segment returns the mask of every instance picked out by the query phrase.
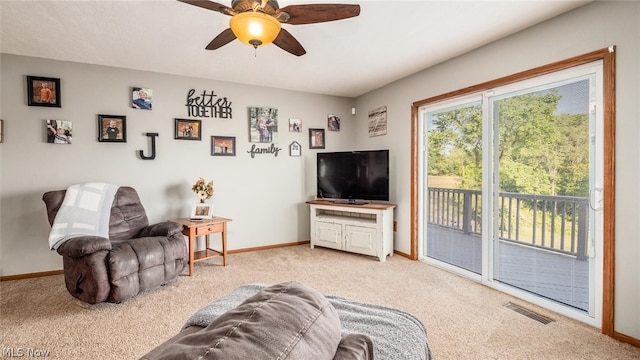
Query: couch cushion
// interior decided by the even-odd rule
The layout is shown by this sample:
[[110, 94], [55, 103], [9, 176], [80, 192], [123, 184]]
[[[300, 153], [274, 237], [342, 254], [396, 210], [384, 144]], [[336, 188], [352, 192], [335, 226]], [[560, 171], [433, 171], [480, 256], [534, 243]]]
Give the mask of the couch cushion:
[[340, 321], [334, 308], [323, 295], [308, 286], [295, 282], [286, 282], [266, 288], [246, 300], [242, 304], [213, 320], [209, 326], [198, 332], [188, 335], [169, 345], [157, 359], [214, 359], [237, 360], [257, 359], [302, 360], [312, 359], [317, 360], [329, 360], [333, 359], [341, 339], [341, 330]]
[[121, 186], [116, 193], [111, 209], [110, 222], [110, 229], [109, 234], [111, 240], [116, 240], [129, 239], [137, 237], [141, 230], [149, 225], [148, 219], [145, 210], [135, 189], [127, 186]]
[[333, 360], [374, 360], [373, 343], [369, 336], [362, 334], [347, 334], [342, 339]]

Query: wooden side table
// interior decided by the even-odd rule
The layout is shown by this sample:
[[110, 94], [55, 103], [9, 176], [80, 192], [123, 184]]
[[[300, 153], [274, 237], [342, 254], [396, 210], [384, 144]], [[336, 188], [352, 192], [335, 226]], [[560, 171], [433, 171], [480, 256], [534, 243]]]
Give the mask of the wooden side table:
[[[189, 237], [189, 276], [193, 276], [194, 263], [200, 261], [206, 260], [214, 257], [223, 256], [223, 266], [227, 266], [227, 224], [231, 219], [219, 217], [213, 217], [212, 219], [200, 220], [193, 220], [186, 218], [172, 219], [171, 221], [179, 223], [183, 225], [183, 234]], [[222, 250], [220, 251], [210, 248], [209, 237], [215, 233], [221, 233], [222, 243]], [[206, 246], [204, 250], [195, 252], [195, 238], [198, 236], [206, 236]]]

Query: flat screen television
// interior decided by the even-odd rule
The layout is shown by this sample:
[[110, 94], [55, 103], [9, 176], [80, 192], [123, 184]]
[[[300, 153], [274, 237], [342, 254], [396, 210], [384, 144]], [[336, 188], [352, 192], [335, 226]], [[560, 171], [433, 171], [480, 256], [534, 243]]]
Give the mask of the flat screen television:
[[332, 199], [338, 202], [359, 203], [365, 203], [369, 201], [389, 201], [389, 150], [369, 150], [365, 151], [330, 152], [322, 153], [317, 153], [317, 199]]

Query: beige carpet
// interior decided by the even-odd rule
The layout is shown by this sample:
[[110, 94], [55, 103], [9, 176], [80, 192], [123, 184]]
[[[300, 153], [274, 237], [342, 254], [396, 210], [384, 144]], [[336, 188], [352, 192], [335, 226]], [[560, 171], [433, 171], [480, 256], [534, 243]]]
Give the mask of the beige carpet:
[[[640, 359], [640, 349], [614, 340], [601, 334], [599, 330], [539, 308], [442, 270], [395, 255], [382, 264], [373, 258], [303, 245], [293, 247], [230, 255], [228, 267], [219, 266], [221, 258], [197, 263], [194, 277], [182, 276], [175, 282], [120, 304], [86, 305], [71, 297], [65, 289], [62, 276], [0, 282], [0, 344], [5, 358], [9, 351], [28, 353], [29, 349], [49, 352], [49, 359], [136, 359], [178, 332], [190, 315], [210, 302], [240, 285], [250, 283], [274, 283], [290, 280], [303, 282], [325, 293], [393, 307], [412, 313], [425, 322], [435, 359]], [[557, 320], [551, 324], [545, 325], [503, 307], [509, 300]]]

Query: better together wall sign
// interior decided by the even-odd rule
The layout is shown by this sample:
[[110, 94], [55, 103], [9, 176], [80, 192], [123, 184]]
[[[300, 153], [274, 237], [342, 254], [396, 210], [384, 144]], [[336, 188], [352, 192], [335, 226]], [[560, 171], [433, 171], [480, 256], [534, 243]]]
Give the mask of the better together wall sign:
[[231, 102], [225, 97], [218, 97], [212, 89], [209, 93], [204, 89], [202, 93], [196, 94], [196, 89], [190, 89], [187, 95], [185, 106], [188, 108], [188, 117], [200, 117], [223, 118], [232, 118]]

